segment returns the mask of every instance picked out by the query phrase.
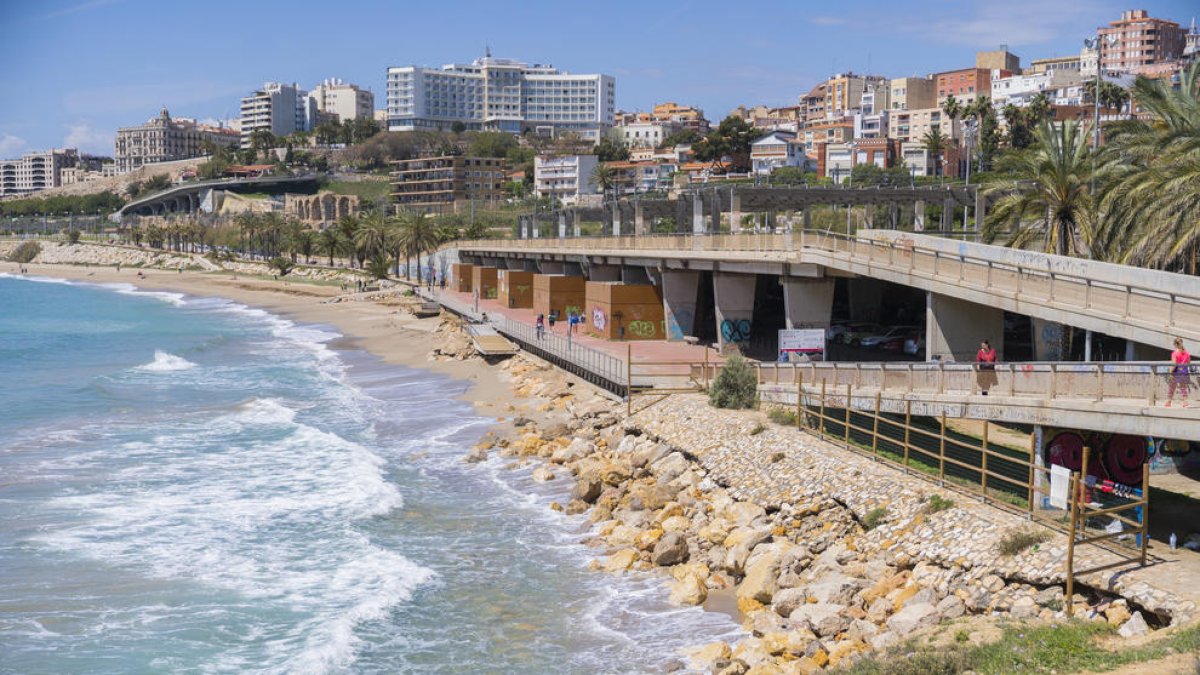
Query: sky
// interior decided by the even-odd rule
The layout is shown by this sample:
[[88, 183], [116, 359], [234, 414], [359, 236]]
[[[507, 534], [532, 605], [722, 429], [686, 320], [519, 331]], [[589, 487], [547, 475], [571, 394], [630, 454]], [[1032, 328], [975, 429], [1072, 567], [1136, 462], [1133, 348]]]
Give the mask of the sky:
[[1154, 16], [1188, 24], [1200, 11], [1198, 0], [971, 0], [808, 0], [743, 2], [698, 0], [669, 3], [561, 0], [393, 2], [278, 0], [184, 2], [157, 0], [0, 0], [0, 140], [0, 158], [52, 147], [77, 147], [92, 154], [111, 155], [116, 128], [145, 122], [166, 105], [173, 116], [213, 119], [236, 117], [240, 98], [267, 81], [296, 82], [306, 89], [332, 76], [374, 90], [377, 108], [385, 108], [387, 66], [462, 64], [485, 54], [553, 65], [570, 72], [612, 74], [616, 79], [618, 109], [638, 111], [667, 100], [700, 107], [715, 121], [740, 104], [794, 105], [799, 95], [830, 74], [849, 70], [899, 77], [973, 66], [974, 52], [1006, 45], [1023, 60], [1077, 53], [1083, 39], [1126, 9], [1145, 8]]

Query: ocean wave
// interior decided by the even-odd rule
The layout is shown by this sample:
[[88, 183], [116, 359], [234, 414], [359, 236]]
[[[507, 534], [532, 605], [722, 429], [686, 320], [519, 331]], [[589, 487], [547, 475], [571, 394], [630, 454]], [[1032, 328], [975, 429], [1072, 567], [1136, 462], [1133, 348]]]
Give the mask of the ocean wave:
[[135, 367], [135, 370], [142, 372], [149, 372], [158, 373], [182, 371], [193, 368], [197, 365], [183, 358], [160, 350], [156, 350], [154, 358], [152, 362]]
[[72, 282], [64, 279], [23, 274], [0, 273], [0, 278], [16, 279], [39, 283], [43, 283], [65, 285], [72, 285]]

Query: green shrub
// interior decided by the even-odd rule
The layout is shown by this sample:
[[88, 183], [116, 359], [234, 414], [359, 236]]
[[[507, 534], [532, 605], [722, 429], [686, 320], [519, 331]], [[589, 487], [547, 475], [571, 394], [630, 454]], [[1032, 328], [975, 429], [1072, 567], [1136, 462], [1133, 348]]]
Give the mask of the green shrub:
[[754, 370], [744, 358], [738, 355], [733, 355], [726, 361], [710, 387], [709, 396], [711, 405], [718, 408], [746, 409], [754, 407], [757, 389], [757, 376]]
[[952, 500], [948, 499], [936, 494], [931, 494], [928, 499], [928, 510], [930, 513], [934, 513], [952, 508], [956, 503]]
[[767, 414], [769, 419], [777, 424], [794, 426], [798, 420], [795, 411], [788, 408], [780, 407], [772, 407]]
[[81, 231], [76, 228], [71, 228], [67, 230], [66, 229], [65, 233], [68, 243], [73, 245], [79, 243], [81, 236]]
[[272, 269], [276, 270], [279, 276], [285, 276], [293, 270], [295, 266], [293, 262], [288, 258], [281, 256], [277, 256], [269, 261], [268, 265]]
[[30, 262], [43, 250], [38, 242], [24, 242], [18, 245], [8, 257], [8, 261], [25, 264]]
[[1005, 534], [998, 544], [998, 549], [1001, 555], [1008, 556], [1014, 556], [1033, 546], [1049, 540], [1049, 533], [1043, 530], [1013, 530]]
[[378, 252], [366, 262], [366, 272], [375, 279], [387, 279], [389, 275], [392, 261], [385, 253]]
[[862, 523], [865, 529], [870, 530], [875, 528], [883, 522], [887, 515], [887, 508], [879, 507], [868, 512], [864, 517]]
[[765, 431], [765, 427], [761, 424], [758, 424], [750, 430], [749, 435], [753, 436], [760, 434]]

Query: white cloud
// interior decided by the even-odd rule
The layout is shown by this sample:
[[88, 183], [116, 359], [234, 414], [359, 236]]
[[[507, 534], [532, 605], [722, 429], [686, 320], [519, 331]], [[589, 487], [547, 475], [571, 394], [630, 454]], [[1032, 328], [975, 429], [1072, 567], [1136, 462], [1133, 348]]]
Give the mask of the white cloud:
[[41, 18], [46, 19], [56, 18], [73, 14], [82, 11], [113, 4], [121, 0], [90, 0], [85, 2], [80, 3], [47, 13]]
[[1081, 40], [1095, 29], [1083, 16], [1106, 16], [1106, 3], [1093, 0], [1077, 0], [1059, 5], [1038, 0], [1010, 0], [1005, 3], [987, 3], [964, 8], [961, 13], [948, 15], [939, 20], [914, 22], [901, 20], [894, 25], [898, 30], [919, 35], [933, 42], [974, 47], [978, 49], [994, 49], [1003, 44], [1014, 46], [1044, 44], [1068, 35], [1077, 34]]
[[68, 132], [64, 140], [64, 147], [74, 147], [83, 152], [101, 155], [111, 155], [114, 148], [114, 133], [94, 129], [86, 120], [71, 124], [67, 124]]
[[27, 146], [27, 142], [22, 138], [9, 134], [5, 133], [0, 135], [0, 158], [5, 159], [14, 158], [24, 151]]
[[841, 17], [827, 16], [817, 16], [810, 19], [810, 23], [821, 26], [841, 25], [846, 23], [846, 19]]

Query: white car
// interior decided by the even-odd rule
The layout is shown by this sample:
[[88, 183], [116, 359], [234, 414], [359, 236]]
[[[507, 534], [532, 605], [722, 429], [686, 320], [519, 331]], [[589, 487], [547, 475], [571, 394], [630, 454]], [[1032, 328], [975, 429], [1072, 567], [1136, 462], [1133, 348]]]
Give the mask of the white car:
[[920, 337], [906, 340], [903, 350], [905, 354], [916, 356], [920, 356], [924, 354], [926, 347], [924, 335]]
[[861, 339], [861, 346], [867, 348], [878, 348], [884, 343], [896, 338], [915, 333], [918, 329], [913, 326], [895, 326], [884, 332], [868, 336]]

